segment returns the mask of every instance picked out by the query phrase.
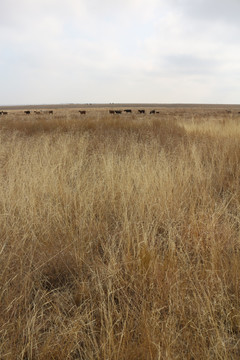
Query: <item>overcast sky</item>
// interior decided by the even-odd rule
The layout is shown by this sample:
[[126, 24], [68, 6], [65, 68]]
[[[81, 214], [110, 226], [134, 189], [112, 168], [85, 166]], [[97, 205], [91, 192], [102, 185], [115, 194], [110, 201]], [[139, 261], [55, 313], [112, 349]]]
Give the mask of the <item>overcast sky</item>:
[[71, 103], [142, 103], [240, 103], [240, 0], [16, 0], [0, 0], [0, 105]]

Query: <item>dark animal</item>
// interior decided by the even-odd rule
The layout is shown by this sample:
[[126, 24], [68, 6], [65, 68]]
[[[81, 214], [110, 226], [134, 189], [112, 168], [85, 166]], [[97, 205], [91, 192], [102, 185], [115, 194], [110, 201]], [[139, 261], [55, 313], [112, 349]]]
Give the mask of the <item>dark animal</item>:
[[34, 111], [34, 113], [38, 115], [42, 114], [41, 111]]
[[138, 110], [138, 113], [141, 114], [145, 114], [145, 110]]
[[49, 110], [49, 114], [53, 114], [53, 110]]
[[3, 115], [7, 115], [9, 113], [5, 111], [2, 112]]
[[125, 109], [124, 112], [128, 113], [132, 113], [132, 110], [130, 109]]
[[155, 110], [151, 110], [150, 113], [151, 114], [155, 114]]
[[85, 116], [86, 112], [85, 110], [79, 110], [80, 115], [81, 114], [84, 114]]
[[28, 110], [23, 112], [26, 114], [29, 115], [31, 112]]
[[157, 111], [156, 110], [156, 114], [159, 114], [161, 112]]
[[109, 114], [114, 114], [116, 112], [113, 110], [109, 110]]
[[115, 114], [121, 114], [122, 112], [122, 110], [115, 110]]

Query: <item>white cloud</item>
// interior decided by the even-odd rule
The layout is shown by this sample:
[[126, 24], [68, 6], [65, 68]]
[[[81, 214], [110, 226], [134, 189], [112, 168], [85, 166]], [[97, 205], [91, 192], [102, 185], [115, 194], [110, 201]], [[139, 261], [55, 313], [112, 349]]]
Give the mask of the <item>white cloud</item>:
[[223, 101], [236, 102], [240, 91], [239, 79], [240, 69], [240, 60], [239, 41], [240, 29], [237, 22], [240, 6], [239, 0], [214, 0], [210, 3], [205, 0], [126, 0], [118, 1], [102, 0], [21, 0], [2, 0], [0, 4], [0, 73], [1, 79], [0, 102], [5, 103], [81, 102], [128, 102], [156, 102], [212, 102]]
[[239, 0], [211, 0], [213, 1], [205, 0], [168, 0], [171, 5], [178, 11], [185, 14], [185, 15], [192, 19], [196, 19], [213, 22], [216, 21], [221, 21], [221, 22], [233, 24], [233, 22], [239, 23], [240, 4]]

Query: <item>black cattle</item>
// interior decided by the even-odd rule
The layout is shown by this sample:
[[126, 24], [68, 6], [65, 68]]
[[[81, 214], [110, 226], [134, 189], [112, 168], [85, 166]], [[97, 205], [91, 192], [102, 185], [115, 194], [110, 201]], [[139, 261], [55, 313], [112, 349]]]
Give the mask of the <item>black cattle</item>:
[[86, 113], [86, 111], [84, 110], [79, 110], [79, 113], [85, 115]]
[[116, 112], [113, 110], [109, 110], [109, 114], [114, 114]]
[[155, 114], [155, 110], [151, 110], [150, 113], [151, 114]]
[[9, 113], [5, 111], [2, 112], [3, 115], [7, 115]]
[[3, 111], [0, 111], [0, 115], [4, 114], [3, 113]]
[[122, 112], [122, 110], [115, 110], [115, 114], [121, 114]]
[[128, 113], [132, 113], [132, 110], [130, 109], [125, 109], [124, 112]]
[[31, 112], [28, 110], [23, 112], [26, 114], [29, 115]]
[[49, 110], [48, 114], [49, 112], [49, 114], [53, 114], [53, 110]]
[[138, 110], [138, 113], [141, 114], [145, 114], [145, 110]]

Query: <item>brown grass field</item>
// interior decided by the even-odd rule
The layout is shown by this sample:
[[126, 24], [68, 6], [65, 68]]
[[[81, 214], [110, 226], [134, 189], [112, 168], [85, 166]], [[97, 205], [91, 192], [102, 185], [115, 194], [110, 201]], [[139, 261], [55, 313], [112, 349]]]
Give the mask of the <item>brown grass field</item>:
[[80, 115], [75, 108], [55, 109], [53, 114], [25, 115], [21, 109], [10, 109], [7, 115], [0, 115], [0, 351], [0, 360], [176, 360], [240, 359], [240, 120], [239, 107], [159, 107], [159, 114], [149, 115], [150, 108], [146, 108], [147, 114], [137, 114], [137, 108], [130, 114], [110, 115], [107, 108], [86, 108], [88, 114]]

